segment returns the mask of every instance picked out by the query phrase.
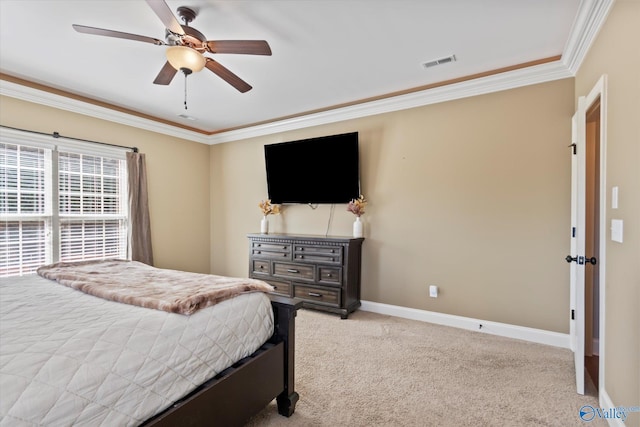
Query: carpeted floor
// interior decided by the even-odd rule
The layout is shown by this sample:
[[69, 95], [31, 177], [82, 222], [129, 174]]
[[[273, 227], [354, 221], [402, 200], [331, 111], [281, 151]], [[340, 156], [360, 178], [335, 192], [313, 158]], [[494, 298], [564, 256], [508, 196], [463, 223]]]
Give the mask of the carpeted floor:
[[343, 320], [337, 316], [309, 310], [300, 310], [296, 319], [296, 389], [300, 395], [295, 414], [289, 418], [278, 416], [275, 401], [250, 421], [246, 427], [269, 426], [561, 426], [607, 426], [599, 419], [586, 423], [580, 419], [579, 410], [583, 405], [599, 406], [593, 388], [584, 397], [576, 394], [572, 352], [568, 350], [448, 327], [360, 311]]

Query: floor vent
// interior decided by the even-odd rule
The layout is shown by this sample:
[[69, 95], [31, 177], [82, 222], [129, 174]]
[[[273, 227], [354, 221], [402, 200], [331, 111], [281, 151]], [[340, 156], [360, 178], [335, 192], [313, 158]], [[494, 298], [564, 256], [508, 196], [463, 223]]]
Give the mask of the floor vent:
[[448, 63], [455, 62], [456, 60], [455, 54], [450, 56], [422, 63], [423, 68], [430, 68], [438, 65], [442, 65]]

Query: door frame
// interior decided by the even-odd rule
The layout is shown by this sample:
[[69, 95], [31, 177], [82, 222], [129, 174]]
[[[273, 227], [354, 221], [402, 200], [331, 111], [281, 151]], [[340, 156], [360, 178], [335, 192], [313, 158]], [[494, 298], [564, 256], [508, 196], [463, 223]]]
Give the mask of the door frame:
[[[599, 157], [599, 183], [599, 248], [596, 256], [599, 267], [599, 363], [598, 393], [601, 406], [603, 405], [603, 395], [600, 391], [605, 389], [606, 329], [606, 254], [607, 232], [606, 224], [607, 220], [607, 202], [606, 169], [607, 160], [606, 156], [607, 150], [607, 74], [600, 77], [587, 96], [578, 98], [578, 113], [582, 116], [577, 121], [579, 126], [586, 125], [586, 115], [595, 103], [600, 102]], [[573, 335], [576, 330], [575, 320], [570, 320], [571, 342], [572, 351], [579, 350], [573, 342]], [[576, 309], [574, 302], [576, 291], [572, 285], [570, 291], [570, 309]], [[577, 205], [584, 215], [585, 205]], [[574, 192], [576, 189], [572, 187], [572, 201], [575, 196]], [[584, 361], [582, 361], [582, 374], [584, 374]], [[584, 129], [577, 131], [584, 136]], [[576, 379], [579, 391], [580, 380]], [[574, 254], [578, 256], [585, 256], [588, 254]], [[584, 234], [584, 229], [576, 232]], [[580, 328], [583, 333], [585, 328]], [[587, 157], [581, 157], [582, 161]], [[582, 340], [586, 339], [582, 334]], [[576, 367], [578, 362], [576, 359]]]

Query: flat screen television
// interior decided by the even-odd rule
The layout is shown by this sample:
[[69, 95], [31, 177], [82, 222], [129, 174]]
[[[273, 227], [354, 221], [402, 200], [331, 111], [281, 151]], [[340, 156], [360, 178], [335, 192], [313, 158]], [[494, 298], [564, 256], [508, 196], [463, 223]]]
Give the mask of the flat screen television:
[[268, 196], [273, 204], [331, 204], [346, 203], [360, 196], [359, 170], [358, 132], [343, 134], [265, 145], [264, 149], [268, 192]]

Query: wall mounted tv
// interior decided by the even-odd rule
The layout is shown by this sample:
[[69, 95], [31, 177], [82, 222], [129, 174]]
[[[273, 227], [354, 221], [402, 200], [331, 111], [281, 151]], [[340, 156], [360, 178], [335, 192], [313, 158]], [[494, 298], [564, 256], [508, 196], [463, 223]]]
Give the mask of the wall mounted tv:
[[358, 132], [342, 134], [266, 145], [264, 147], [268, 194], [269, 199], [276, 204], [323, 204], [346, 203], [360, 196], [359, 173]]

